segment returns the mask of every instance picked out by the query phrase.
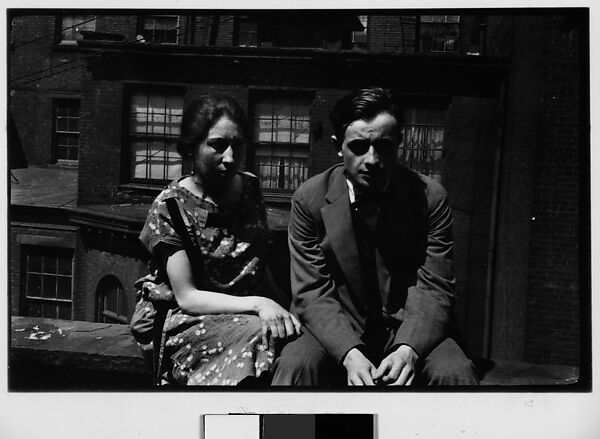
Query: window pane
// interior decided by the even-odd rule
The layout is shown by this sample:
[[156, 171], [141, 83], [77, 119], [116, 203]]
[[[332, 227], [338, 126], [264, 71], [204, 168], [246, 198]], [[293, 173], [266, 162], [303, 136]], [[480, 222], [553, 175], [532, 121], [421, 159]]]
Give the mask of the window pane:
[[292, 143], [309, 143], [309, 136], [310, 124], [309, 120], [295, 120], [293, 124], [292, 131]]
[[67, 118], [59, 116], [58, 118], [57, 116], [57, 130], [60, 131], [67, 131], [68, 129], [68, 122]]
[[42, 303], [42, 317], [49, 318], [57, 318], [58, 316], [57, 304], [55, 303]]
[[62, 20], [62, 29], [64, 29], [62, 32], [62, 39], [65, 40], [69, 40], [73, 39], [73, 36], [74, 30], [72, 27], [74, 23], [73, 22], [73, 16], [64, 16]]
[[263, 142], [271, 142], [272, 140], [273, 121], [270, 119], [259, 119], [255, 128], [255, 135], [258, 141]]
[[59, 276], [57, 279], [57, 298], [62, 299], [71, 300], [72, 277]]
[[438, 180], [441, 181], [441, 175], [443, 172], [443, 156], [445, 111], [439, 110], [413, 109], [405, 112], [405, 119], [407, 123], [403, 130], [403, 140], [399, 149], [399, 159], [404, 165]]
[[96, 21], [94, 15], [78, 15], [74, 16], [70, 15], [65, 15], [62, 19], [62, 29], [66, 29], [62, 33], [62, 40], [78, 40], [82, 38], [81, 31], [84, 30], [89, 30], [94, 31], [96, 28]]
[[57, 272], [57, 258], [58, 257], [54, 256], [47, 255], [43, 257], [43, 272], [49, 274], [56, 274]]
[[67, 158], [65, 159], [70, 160], [78, 160], [78, 147], [71, 147], [69, 148], [68, 149]]
[[72, 317], [71, 312], [71, 308], [72, 308], [70, 304], [59, 304], [58, 307], [58, 318], [63, 319], [70, 320]]
[[168, 152], [167, 150], [168, 158], [166, 163], [167, 173], [167, 179], [171, 180], [180, 177], [182, 174], [182, 166], [181, 159], [176, 150], [176, 143], [171, 143], [168, 147]]
[[27, 301], [26, 308], [26, 314], [27, 316], [36, 317], [42, 317], [42, 306], [41, 302], [37, 301]]
[[273, 122], [275, 123], [274, 130], [274, 134], [273, 141], [276, 142], [289, 143], [291, 140], [291, 134], [290, 130], [291, 126], [291, 122], [289, 117], [279, 115], [277, 119]]
[[114, 288], [109, 291], [106, 292], [104, 298], [104, 310], [106, 310], [110, 311], [114, 313], [117, 313], [118, 300], [117, 295], [117, 288]]
[[31, 296], [37, 297], [41, 297], [41, 291], [42, 275], [38, 274], [34, 274], [28, 273], [27, 278], [26, 295]]
[[42, 258], [40, 255], [30, 254], [27, 257], [27, 271], [32, 272], [36, 272], [40, 273], [42, 270]]
[[51, 298], [56, 298], [56, 276], [44, 275], [42, 281], [42, 297]]
[[132, 143], [132, 167], [133, 165], [132, 176], [135, 178], [145, 179], [146, 177], [147, 154], [146, 147], [147, 149], [146, 142], [138, 141]]
[[60, 100], [55, 105], [56, 116], [55, 137], [55, 142], [56, 158], [60, 160], [78, 160], [79, 134], [79, 103], [76, 101], [65, 102], [64, 100]]
[[[255, 127], [255, 140], [262, 143], [255, 144], [255, 171], [259, 177], [263, 188], [268, 189], [293, 190], [308, 177], [308, 146], [310, 139], [310, 101], [306, 99], [299, 99], [294, 97], [286, 98], [262, 99], [257, 102], [253, 108]], [[294, 144], [301, 144], [298, 149]]]
[[79, 118], [78, 116], [74, 116], [67, 119], [67, 126], [68, 131], [75, 132], [79, 132]]
[[183, 111], [183, 97], [179, 95], [159, 93], [152, 93], [148, 95], [138, 93], [131, 96], [129, 124], [129, 133], [136, 137], [130, 137], [131, 153], [131, 178], [162, 180], [175, 178], [181, 175], [181, 158], [176, 151], [174, 139], [179, 136], [181, 120]]

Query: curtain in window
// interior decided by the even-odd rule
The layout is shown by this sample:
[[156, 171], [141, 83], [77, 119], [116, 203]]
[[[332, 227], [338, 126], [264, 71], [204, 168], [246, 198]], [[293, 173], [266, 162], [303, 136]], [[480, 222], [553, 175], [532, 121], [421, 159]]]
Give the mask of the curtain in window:
[[445, 111], [441, 110], [434, 110], [412, 109], [405, 112], [405, 118], [406, 122], [403, 132], [403, 138], [399, 150], [399, 159], [400, 163], [417, 171], [433, 178], [441, 182], [443, 170], [444, 127], [445, 115]]
[[131, 176], [136, 179], [161, 180], [167, 180], [176, 178], [181, 175], [181, 159], [176, 150], [176, 140], [179, 135], [181, 119], [183, 112], [183, 97], [178, 95], [136, 93], [132, 96], [130, 106], [129, 130], [132, 159]]
[[278, 98], [258, 101], [254, 107], [254, 116], [255, 156], [255, 167], [263, 188], [289, 191], [297, 188], [308, 176], [308, 149], [310, 128], [309, 101], [305, 99], [291, 99]]

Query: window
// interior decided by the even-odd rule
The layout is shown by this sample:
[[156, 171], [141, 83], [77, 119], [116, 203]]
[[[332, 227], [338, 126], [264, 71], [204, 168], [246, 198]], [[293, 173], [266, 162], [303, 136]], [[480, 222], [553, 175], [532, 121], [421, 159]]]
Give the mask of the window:
[[61, 43], [73, 43], [83, 38], [81, 31], [95, 31], [96, 27], [96, 19], [95, 15], [66, 15], [62, 17], [61, 34]]
[[160, 44], [177, 44], [178, 40], [179, 16], [161, 15], [153, 15], [151, 16], [145, 16], [141, 18], [141, 27], [140, 32], [145, 42]]
[[80, 105], [78, 100], [56, 100], [54, 103], [54, 147], [57, 161], [77, 161], [78, 159], [80, 133], [79, 128]]
[[116, 323], [127, 324], [129, 320], [128, 304], [126, 294], [119, 281], [113, 276], [105, 276], [100, 282], [97, 289], [98, 304], [97, 311], [97, 321], [104, 323]]
[[358, 15], [358, 19], [363, 27], [363, 30], [359, 31], [352, 31], [351, 38], [354, 47], [361, 48], [367, 48], [368, 36], [367, 32], [368, 26], [368, 15]]
[[424, 52], [456, 52], [458, 49], [458, 43], [460, 15], [428, 15], [420, 17], [420, 50]]
[[302, 98], [268, 98], [257, 100], [253, 110], [254, 136], [254, 168], [261, 182], [261, 187], [267, 191], [282, 192], [290, 192], [297, 188], [308, 176], [309, 139], [310, 117], [309, 119], [310, 100]]
[[129, 104], [129, 127], [128, 131], [131, 158], [130, 173], [132, 181], [162, 181], [174, 179], [181, 175], [182, 165], [181, 159], [176, 150], [176, 142], [179, 135], [183, 109], [183, 95], [171, 92], [151, 92], [141, 91], [131, 94]]
[[71, 249], [24, 245], [22, 246], [24, 263], [24, 314], [28, 316], [67, 319], [71, 319], [72, 301], [72, 285], [73, 253]]
[[436, 110], [411, 108], [404, 111], [405, 124], [403, 131], [403, 138], [399, 150], [399, 157], [400, 163], [421, 173], [429, 176], [439, 182], [442, 181], [443, 161], [444, 129], [446, 110]]

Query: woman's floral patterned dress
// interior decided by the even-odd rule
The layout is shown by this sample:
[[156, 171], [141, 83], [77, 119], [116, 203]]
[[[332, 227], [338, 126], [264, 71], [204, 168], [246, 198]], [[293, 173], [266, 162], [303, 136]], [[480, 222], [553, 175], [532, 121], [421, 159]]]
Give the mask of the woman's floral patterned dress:
[[[261, 295], [267, 246], [267, 227], [265, 209], [257, 178], [247, 173], [240, 173], [243, 180], [243, 192], [238, 202], [233, 208], [224, 208], [194, 194], [178, 184], [184, 177], [170, 183], [158, 196], [151, 207], [139, 239], [153, 256], [150, 263], [152, 273], [136, 283], [137, 288], [157, 288], [161, 282], [169, 282], [156, 250], [157, 246], [164, 245], [184, 249], [182, 241], [175, 231], [165, 202], [166, 198], [177, 197], [192, 228], [194, 236], [202, 253], [199, 290], [215, 291], [238, 296]], [[235, 385], [248, 377], [259, 377], [263, 372], [272, 370], [275, 352], [262, 344], [260, 318], [251, 314], [187, 315], [176, 307], [165, 322], [166, 341], [164, 354], [167, 379], [181, 385]]]

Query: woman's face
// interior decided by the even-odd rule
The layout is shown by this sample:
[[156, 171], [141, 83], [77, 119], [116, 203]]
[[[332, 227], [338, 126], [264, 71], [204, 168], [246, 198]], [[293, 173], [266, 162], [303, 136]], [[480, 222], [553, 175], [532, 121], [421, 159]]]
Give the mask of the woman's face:
[[230, 181], [235, 175], [238, 168], [241, 151], [244, 143], [243, 133], [240, 127], [234, 122], [226, 116], [223, 116], [215, 122], [208, 132], [207, 138], [197, 146], [195, 158], [195, 169], [200, 178], [215, 185], [223, 185]]

